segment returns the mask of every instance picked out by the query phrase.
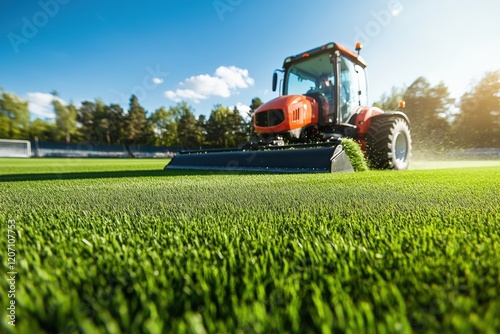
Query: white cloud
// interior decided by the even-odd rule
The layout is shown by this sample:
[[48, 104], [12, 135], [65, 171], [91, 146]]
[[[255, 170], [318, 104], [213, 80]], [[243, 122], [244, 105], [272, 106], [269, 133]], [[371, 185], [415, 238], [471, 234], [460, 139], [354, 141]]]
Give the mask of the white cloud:
[[206, 97], [200, 94], [199, 94], [192, 90], [188, 90], [178, 89], [174, 92], [175, 91], [166, 91], [165, 93], [166, 97], [176, 102], [180, 102], [183, 100], [192, 100], [197, 103], [201, 100], [206, 99]]
[[64, 105], [68, 104], [59, 97], [54, 97], [52, 94], [39, 92], [27, 93], [29, 105], [29, 111], [37, 116], [41, 116], [45, 118], [56, 118], [53, 110], [52, 101], [55, 99], [59, 101]]
[[[236, 107], [243, 118], [247, 119], [248, 117], [248, 112], [252, 109], [249, 106], [239, 102], [239, 103], [236, 104]], [[233, 108], [232, 106], [231, 110]]]
[[153, 83], [157, 85], [158, 85], [164, 82], [164, 79], [155, 77], [153, 78], [152, 79]]
[[254, 79], [248, 76], [248, 70], [239, 68], [232, 66], [228, 68], [228, 67], [221, 66], [216, 70], [215, 74], [225, 82], [227, 83], [228, 87], [232, 89], [241, 88], [247, 88], [254, 84]]
[[182, 86], [197, 93], [208, 97], [210, 96], [214, 96], [229, 97], [231, 94], [228, 84], [224, 80], [219, 77], [215, 77], [208, 75], [200, 75], [187, 78], [185, 82], [180, 84]]
[[254, 85], [254, 79], [249, 76], [248, 70], [238, 68], [234, 66], [227, 67], [221, 66], [215, 70], [215, 75], [201, 74], [203, 75], [192, 76], [179, 83], [180, 88], [174, 91], [170, 90], [165, 92], [166, 97], [176, 102], [183, 100], [191, 100], [196, 103], [214, 96], [226, 98], [236, 93], [238, 89], [244, 89]]

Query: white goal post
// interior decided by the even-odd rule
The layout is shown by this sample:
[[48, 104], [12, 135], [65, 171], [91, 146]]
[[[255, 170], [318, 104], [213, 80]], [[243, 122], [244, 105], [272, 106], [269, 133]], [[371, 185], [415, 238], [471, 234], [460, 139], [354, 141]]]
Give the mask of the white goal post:
[[22, 140], [0, 139], [0, 157], [18, 157], [27, 158], [31, 157], [31, 145], [30, 141]]

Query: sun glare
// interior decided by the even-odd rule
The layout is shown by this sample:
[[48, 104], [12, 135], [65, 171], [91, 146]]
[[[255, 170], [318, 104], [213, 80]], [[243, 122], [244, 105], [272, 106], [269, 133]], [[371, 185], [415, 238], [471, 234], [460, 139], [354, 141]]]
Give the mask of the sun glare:
[[392, 9], [391, 15], [394, 17], [398, 16], [401, 12], [401, 10], [399, 9], [394, 9], [393, 11]]

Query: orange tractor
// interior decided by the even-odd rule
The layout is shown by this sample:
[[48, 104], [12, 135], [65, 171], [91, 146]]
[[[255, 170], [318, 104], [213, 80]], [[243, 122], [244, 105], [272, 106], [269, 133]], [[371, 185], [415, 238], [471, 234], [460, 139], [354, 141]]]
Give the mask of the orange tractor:
[[[368, 106], [367, 91], [367, 83], [365, 71], [366, 64], [359, 54], [361, 47], [360, 42], [356, 46], [356, 53], [337, 43], [329, 43], [314, 49], [286, 58], [282, 70], [276, 70], [273, 75], [273, 92], [280, 88], [280, 96], [266, 103], [256, 110], [253, 117], [255, 131], [259, 135], [258, 139], [250, 141], [238, 148], [230, 149], [194, 151], [182, 152], [174, 157], [164, 169], [225, 170], [274, 171], [283, 172], [345, 172], [354, 170], [342, 146], [342, 138], [353, 138], [359, 143], [372, 168], [402, 170], [407, 169], [411, 154], [411, 139], [408, 116], [398, 111], [385, 112], [376, 107]], [[282, 80], [278, 80], [278, 72], [282, 73]]]

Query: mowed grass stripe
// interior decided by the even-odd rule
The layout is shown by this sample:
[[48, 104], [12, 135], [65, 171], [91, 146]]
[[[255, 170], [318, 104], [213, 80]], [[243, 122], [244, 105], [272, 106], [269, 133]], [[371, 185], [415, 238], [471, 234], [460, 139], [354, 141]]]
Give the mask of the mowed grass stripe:
[[[498, 292], [500, 285], [500, 167], [396, 172], [370, 172], [347, 174], [276, 175], [166, 172], [162, 174], [95, 178], [93, 173], [125, 171], [129, 163], [108, 165], [83, 160], [78, 173], [88, 164], [90, 177], [1, 182], [1, 226], [9, 219], [16, 219], [19, 282], [17, 298], [19, 319], [17, 330], [28, 332], [205, 332], [366, 332], [453, 331], [488, 332], [500, 329]], [[136, 172], [147, 170], [157, 163], [160, 171], [164, 163], [134, 159]], [[52, 174], [51, 165], [39, 169], [41, 174]], [[6, 301], [7, 291], [1, 291], [2, 305]], [[7, 240], [1, 239], [0, 243], [5, 250]]]

